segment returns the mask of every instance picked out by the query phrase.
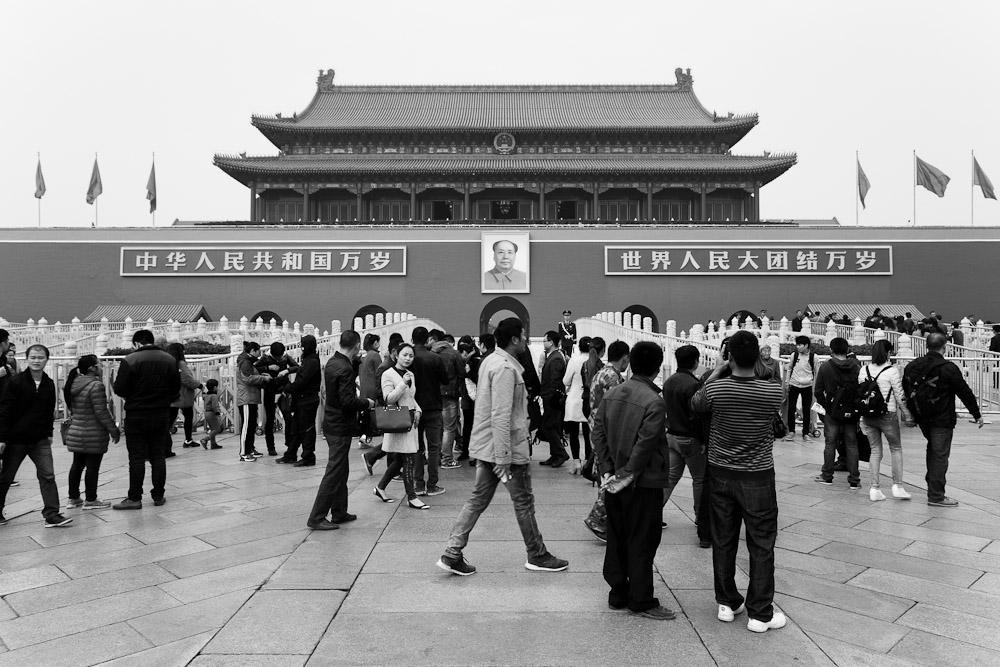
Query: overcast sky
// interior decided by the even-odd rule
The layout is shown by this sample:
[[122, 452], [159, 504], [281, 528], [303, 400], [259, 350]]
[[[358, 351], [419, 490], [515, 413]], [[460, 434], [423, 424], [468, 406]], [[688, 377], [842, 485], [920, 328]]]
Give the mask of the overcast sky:
[[852, 1], [824, 3], [793, 1], [617, 2], [411, 2], [109, 1], [4, 3], [0, 63], [5, 101], [0, 107], [0, 125], [6, 132], [0, 182], [6, 208], [3, 226], [35, 226], [38, 214], [34, 190], [36, 153], [40, 152], [48, 192], [42, 201], [43, 226], [88, 226], [96, 211], [84, 201], [96, 151], [105, 189], [99, 200], [99, 226], [150, 226], [145, 190], [152, 153], [156, 154], [159, 205], [155, 221], [247, 219], [249, 191], [211, 164], [214, 153], [276, 154], [276, 150], [250, 123], [250, 115], [301, 112], [313, 96], [317, 69], [334, 68], [339, 84], [506, 84], [673, 83], [675, 67], [692, 68], [696, 95], [710, 111], [759, 114], [760, 123], [733, 151], [739, 154], [795, 150], [800, 163], [761, 191], [761, 215], [768, 219], [838, 219], [844, 224], [855, 224], [855, 150], [872, 184], [861, 225], [907, 225], [913, 217], [913, 151], [952, 177], [943, 200], [921, 188], [916, 193], [917, 225], [968, 225], [973, 203], [976, 226], [1000, 225], [1000, 203], [971, 194], [970, 150], [1000, 189], [1000, 134], [997, 130], [1000, 2]]

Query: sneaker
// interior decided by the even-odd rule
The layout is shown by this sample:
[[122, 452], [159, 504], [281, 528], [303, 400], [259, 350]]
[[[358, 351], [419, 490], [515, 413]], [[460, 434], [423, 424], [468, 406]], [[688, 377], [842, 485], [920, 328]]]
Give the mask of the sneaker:
[[806, 434], [802, 434], [802, 439], [803, 443], [808, 443], [812, 441], [811, 437]]
[[606, 531], [589, 518], [583, 520], [584, 525], [589, 529], [598, 540], [605, 543], [607, 542]]
[[240, 461], [243, 462], [256, 462], [257, 458], [252, 454], [248, 454], [250, 455], [241, 455], [240, 457]]
[[60, 514], [56, 514], [56, 515], [46, 518], [44, 524], [46, 528], [64, 527], [71, 523], [74, 519], [65, 517]]
[[745, 612], [745, 604], [741, 604], [738, 608], [734, 609], [729, 606], [719, 604], [717, 619], [723, 622], [734, 622], [735, 616]]
[[778, 629], [784, 627], [786, 623], [786, 618], [783, 613], [774, 611], [771, 620], [766, 622], [755, 619], [750, 619], [747, 625], [747, 629], [753, 632], [762, 633], [772, 629]]
[[891, 493], [894, 499], [907, 500], [911, 499], [912, 496], [908, 493], [902, 485], [897, 485], [893, 484]]
[[460, 576], [468, 576], [476, 573], [476, 568], [468, 563], [462, 556], [455, 558], [444, 554], [436, 563], [437, 567]]
[[859, 490], [861, 487], [859, 482], [850, 482], [849, 485], [849, 489], [852, 490]]
[[[433, 496], [440, 495], [446, 492], [445, 488], [435, 485], [427, 485], [424, 495], [429, 496]], [[421, 495], [418, 491], [417, 495]]]
[[83, 510], [95, 510], [106, 509], [111, 507], [111, 503], [109, 502], [97, 499], [93, 501], [85, 501], [83, 505]]
[[265, 455], [257, 450], [253, 450], [250, 455], [254, 457], [255, 458], [261, 458]]
[[528, 570], [554, 572], [566, 570], [568, 567], [568, 561], [560, 559], [547, 552], [544, 556], [536, 558], [530, 559], [526, 561], [525, 566]]
[[629, 609], [628, 614], [634, 616], [640, 616], [656, 620], [674, 620], [676, 616], [675, 612], [659, 604], [658, 606], [642, 611], [637, 611]]
[[116, 504], [112, 505], [112, 508], [116, 510], [137, 510], [142, 508], [142, 504], [141, 500], [131, 500], [127, 498]]
[[10, 485], [11, 487], [15, 487], [20, 486], [20, 482], [16, 480], [13, 480]]
[[183, 444], [184, 449], [185, 448], [191, 448], [196, 447], [199, 445], [198, 444], [191, 440], [186, 440]]
[[452, 469], [461, 467], [461, 464], [456, 461], [450, 461], [452, 462], [442, 463], [440, 468], [445, 469]]
[[833, 485], [833, 480], [825, 478], [821, 475], [814, 477], [815, 482], [826, 485]]
[[421, 484], [416, 486], [415, 491], [416, 495], [419, 496], [426, 496], [427, 494], [424, 485]]
[[933, 506], [944, 507], [957, 507], [959, 504], [959, 502], [949, 497], [945, 497], [940, 500], [936, 501], [927, 500], [927, 505]]
[[69, 509], [74, 508], [78, 508], [84, 505], [84, 501], [78, 498], [74, 499], [70, 497], [65, 504], [65, 508]]
[[882, 491], [878, 488], [871, 488], [869, 492], [869, 497], [872, 502], [882, 501], [886, 500], [886, 497]]
[[783, 441], [788, 442], [792, 442], [796, 439], [793, 433], [789, 433], [784, 439], [783, 437]]

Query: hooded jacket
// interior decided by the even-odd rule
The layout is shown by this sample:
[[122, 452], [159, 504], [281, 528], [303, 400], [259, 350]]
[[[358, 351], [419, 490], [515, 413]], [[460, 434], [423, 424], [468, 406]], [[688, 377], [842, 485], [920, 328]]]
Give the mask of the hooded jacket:
[[102, 454], [107, 452], [109, 438], [119, 438], [120, 433], [108, 408], [106, 389], [102, 382], [96, 377], [88, 375], [78, 375], [70, 388], [72, 420], [63, 440], [64, 444], [70, 452], [88, 454]]
[[853, 357], [849, 357], [843, 360], [832, 357], [820, 366], [815, 382], [815, 401], [828, 411], [831, 409], [834, 396], [838, 388], [843, 384], [857, 385], [859, 372], [861, 367], [860, 361]]
[[301, 361], [294, 380], [285, 387], [283, 391], [292, 395], [297, 407], [305, 407], [319, 404], [319, 393], [322, 377], [319, 357], [314, 340], [311, 345], [304, 340]]
[[269, 376], [261, 375], [255, 365], [257, 360], [245, 351], [237, 359], [236, 379], [237, 397], [237, 405], [259, 405], [261, 401], [261, 387], [267, 383]]

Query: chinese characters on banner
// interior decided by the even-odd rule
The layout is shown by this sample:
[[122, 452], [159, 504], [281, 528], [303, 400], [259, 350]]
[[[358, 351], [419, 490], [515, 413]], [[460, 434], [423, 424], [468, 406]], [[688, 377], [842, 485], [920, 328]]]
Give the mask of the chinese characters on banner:
[[605, 246], [605, 275], [892, 275], [892, 246], [833, 245], [759, 246], [622, 245], [618, 246]]
[[329, 246], [291, 247], [189, 246], [179, 247], [159, 246], [155, 247], [121, 247], [121, 276], [348, 276], [353, 275], [376, 276], [406, 276], [406, 246]]

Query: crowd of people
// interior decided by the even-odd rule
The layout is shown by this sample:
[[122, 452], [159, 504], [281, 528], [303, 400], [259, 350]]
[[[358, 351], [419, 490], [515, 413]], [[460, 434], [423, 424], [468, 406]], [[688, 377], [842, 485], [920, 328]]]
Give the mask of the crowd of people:
[[[866, 366], [855, 359], [845, 338], [830, 341], [831, 358], [821, 364], [803, 335], [784, 370], [751, 332], [740, 331], [725, 340], [718, 365], [700, 374], [701, 356], [697, 347], [685, 344], [674, 351], [676, 372], [658, 386], [665, 351], [654, 342], [627, 343], [577, 336], [571, 322], [545, 334], [543, 362], [537, 368], [521, 321], [510, 317], [477, 340], [416, 326], [409, 341], [393, 333], [383, 355], [379, 336], [340, 333], [337, 351], [321, 366], [314, 336], [302, 336], [302, 357], [296, 363], [277, 342], [264, 355], [257, 343], [247, 342], [236, 364], [240, 462], [255, 463], [264, 455], [255, 448], [258, 405], [264, 404], [264, 437], [268, 454], [279, 464], [308, 468], [316, 463], [316, 416], [322, 400], [322, 432], [330, 452], [306, 525], [313, 530], [334, 530], [358, 517], [348, 511], [349, 454], [357, 437], [369, 477], [384, 456], [387, 468], [372, 490], [379, 502], [394, 503], [389, 484], [401, 478], [408, 508], [428, 511], [427, 498], [445, 493], [439, 470], [475, 465], [475, 486], [458, 515], [437, 567], [464, 577], [477, 571], [463, 556], [473, 528], [502, 484], [510, 495], [527, 552], [526, 569], [550, 572], [566, 570], [569, 562], [548, 552], [538, 527], [530, 470], [534, 446], [547, 441], [549, 456], [538, 464], [557, 469], [572, 460], [569, 472], [601, 483], [585, 526], [606, 545], [604, 570], [610, 608], [661, 621], [676, 616], [654, 596], [653, 560], [661, 539], [663, 509], [686, 469], [692, 477], [698, 546], [712, 549], [718, 620], [729, 623], [746, 611], [749, 631], [762, 632], [784, 626], [784, 616], [773, 608], [777, 507], [773, 445], [787, 424], [788, 440], [795, 440], [796, 404], [802, 398], [803, 441], [808, 441], [813, 397], [823, 413], [825, 443], [818, 483], [831, 485], [835, 470], [847, 471], [849, 489], [860, 489], [858, 437], [870, 442], [869, 491], [871, 502], [886, 500], [879, 481], [883, 438], [890, 448], [893, 499], [911, 499], [904, 486], [900, 425], [919, 426], [927, 444], [927, 503], [944, 508], [959, 504], [944, 493], [958, 396], [982, 428], [979, 405], [957, 366], [941, 356], [947, 337], [938, 331], [927, 335], [927, 354], [901, 369], [892, 362], [890, 342], [878, 341]], [[181, 345], [160, 347], [149, 330], [134, 333], [133, 351], [121, 361], [111, 389], [124, 400], [125, 419], [120, 429], [109, 409], [97, 356], [83, 355], [67, 379], [63, 393], [72, 417], [63, 424], [62, 443], [72, 452], [67, 508], [141, 510], [148, 462], [153, 505], [163, 505], [172, 426], [179, 413], [183, 418], [184, 447], [218, 448], [221, 412], [215, 379], [202, 386], [187, 367]], [[56, 387], [45, 371], [50, 351], [43, 345], [30, 345], [25, 353], [26, 369], [18, 372], [7, 333], [0, 330], [0, 526], [6, 496], [25, 457], [34, 462], [41, 491], [45, 527], [65, 527], [73, 521], [62, 514], [52, 459]], [[128, 496], [113, 505], [96, 496], [102, 456], [123, 434], [129, 455]], [[736, 560], [741, 527], [745, 528], [751, 570], [745, 595], [735, 587]], [[204, 391], [207, 438], [193, 441], [191, 408], [198, 390]], [[379, 409], [410, 415], [403, 424], [382, 432]], [[285, 451], [279, 455], [273, 432], [279, 413], [285, 426]]]

